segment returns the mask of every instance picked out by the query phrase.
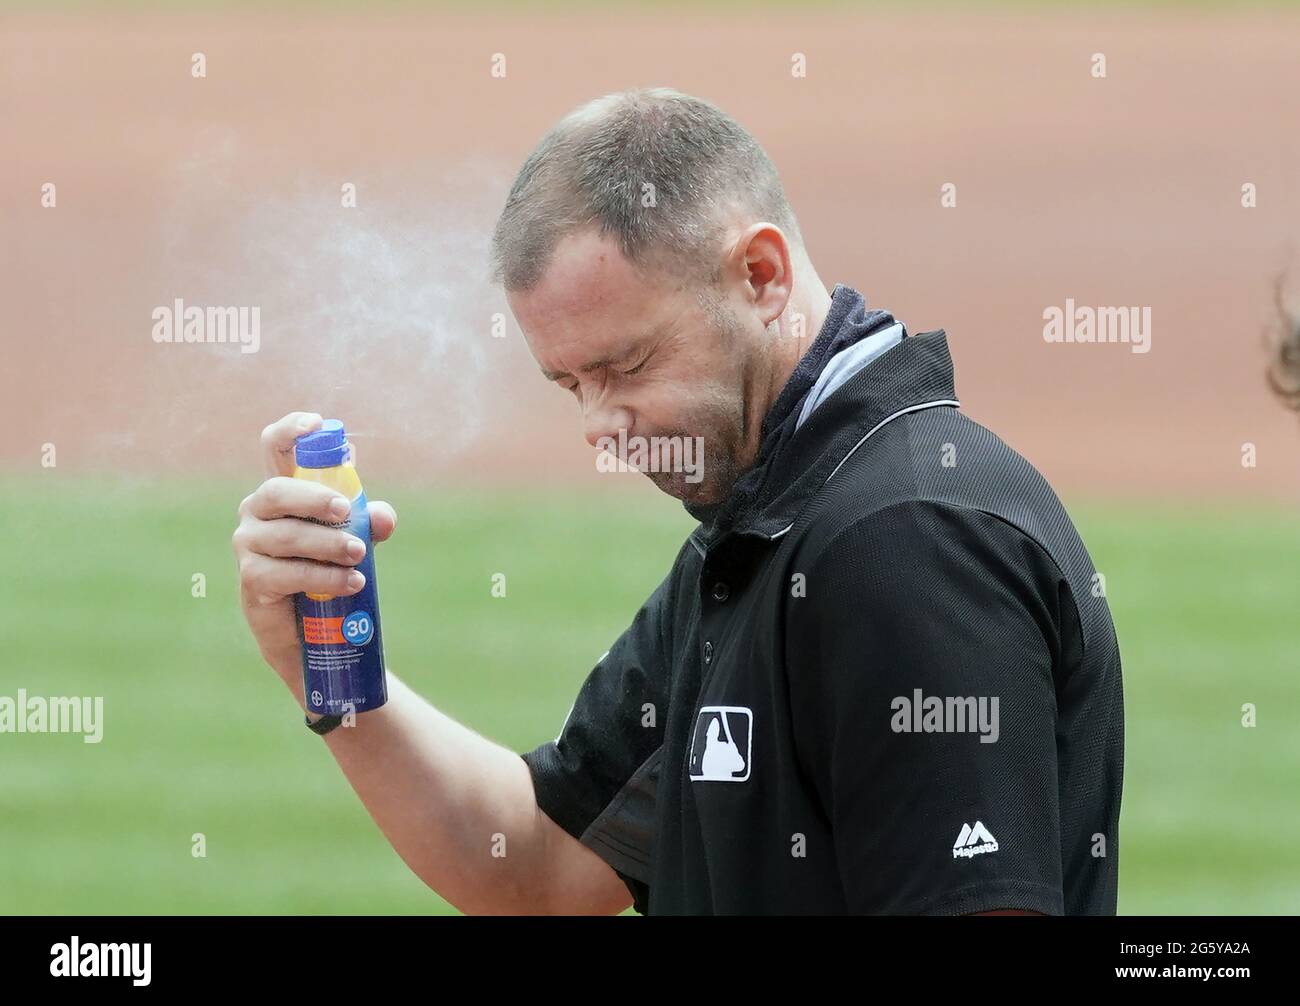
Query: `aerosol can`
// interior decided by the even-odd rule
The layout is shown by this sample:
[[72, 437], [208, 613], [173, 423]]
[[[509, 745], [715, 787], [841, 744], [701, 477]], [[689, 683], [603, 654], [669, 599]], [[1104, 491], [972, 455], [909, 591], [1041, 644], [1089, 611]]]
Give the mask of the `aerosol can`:
[[314, 713], [332, 715], [367, 712], [388, 701], [370, 523], [366, 496], [352, 460], [353, 451], [340, 420], [326, 419], [319, 430], [296, 438], [294, 477], [317, 482], [339, 492], [352, 503], [349, 518], [329, 526], [342, 528], [366, 543], [366, 556], [354, 567], [365, 576], [365, 585], [359, 593], [344, 597], [326, 594], [298, 593], [295, 598], [307, 708]]

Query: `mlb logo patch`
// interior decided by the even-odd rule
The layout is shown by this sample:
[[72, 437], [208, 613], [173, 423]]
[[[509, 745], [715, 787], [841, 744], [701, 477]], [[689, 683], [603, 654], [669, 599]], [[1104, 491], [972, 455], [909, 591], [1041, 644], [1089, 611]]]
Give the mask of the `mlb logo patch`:
[[750, 771], [753, 710], [746, 707], [706, 706], [699, 711], [691, 745], [688, 773], [691, 781], [743, 782], [749, 778]]

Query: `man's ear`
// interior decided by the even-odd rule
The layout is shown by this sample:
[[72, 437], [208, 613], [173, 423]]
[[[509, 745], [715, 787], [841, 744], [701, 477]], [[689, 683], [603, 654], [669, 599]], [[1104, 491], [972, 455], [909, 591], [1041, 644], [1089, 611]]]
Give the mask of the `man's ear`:
[[768, 222], [758, 222], [745, 229], [737, 239], [729, 264], [747, 286], [748, 293], [764, 327], [779, 318], [793, 293], [793, 276], [789, 243], [780, 228]]

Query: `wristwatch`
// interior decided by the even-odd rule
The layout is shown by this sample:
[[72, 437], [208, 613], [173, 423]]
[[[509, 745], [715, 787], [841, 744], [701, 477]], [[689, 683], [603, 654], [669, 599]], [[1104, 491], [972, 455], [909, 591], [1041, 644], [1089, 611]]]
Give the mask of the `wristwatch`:
[[310, 730], [318, 735], [325, 735], [339, 726], [343, 721], [343, 717], [338, 715], [325, 715], [314, 721], [311, 720], [308, 716], [304, 715], [304, 722]]

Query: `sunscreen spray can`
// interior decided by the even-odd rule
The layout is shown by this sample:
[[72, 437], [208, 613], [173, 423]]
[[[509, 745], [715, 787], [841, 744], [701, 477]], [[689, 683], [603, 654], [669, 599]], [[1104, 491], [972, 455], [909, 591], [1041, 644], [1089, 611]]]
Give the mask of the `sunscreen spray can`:
[[351, 501], [351, 516], [331, 526], [347, 530], [366, 544], [366, 556], [354, 567], [365, 576], [365, 585], [359, 593], [343, 597], [326, 594], [296, 594], [295, 598], [307, 708], [314, 713], [342, 716], [350, 712], [360, 713], [382, 706], [388, 699], [367, 499], [352, 460], [352, 450], [341, 421], [327, 418], [319, 430], [296, 438], [294, 477], [318, 482], [335, 490]]

